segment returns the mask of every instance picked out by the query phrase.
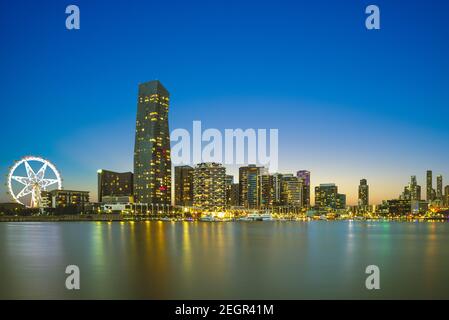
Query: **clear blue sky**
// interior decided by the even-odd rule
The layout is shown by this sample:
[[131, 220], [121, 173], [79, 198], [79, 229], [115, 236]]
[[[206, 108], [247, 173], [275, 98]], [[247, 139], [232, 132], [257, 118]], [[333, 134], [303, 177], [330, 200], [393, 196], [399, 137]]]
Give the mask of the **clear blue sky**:
[[[65, 187], [90, 190], [96, 198], [96, 169], [132, 170], [132, 159], [137, 88], [138, 82], [160, 79], [171, 93], [170, 128], [191, 128], [192, 120], [201, 120], [204, 127], [225, 128], [279, 128], [281, 173], [308, 168], [312, 173], [312, 185], [335, 181], [348, 196], [349, 202], [355, 203], [358, 180], [366, 177], [371, 187], [371, 199], [375, 202], [398, 195], [413, 173], [423, 187], [425, 170], [429, 168], [445, 177], [444, 185], [449, 184], [448, 149], [449, 86], [448, 1], [342, 1], [131, 1], [0, 1], [0, 57], [1, 143], [0, 172], [3, 178], [13, 161], [29, 154], [44, 156], [54, 162], [63, 175]], [[368, 31], [365, 27], [365, 6], [376, 3], [381, 9], [381, 31]], [[65, 6], [76, 3], [81, 9], [81, 29], [76, 31], [65, 30]], [[0, 202], [8, 199], [2, 182]]]

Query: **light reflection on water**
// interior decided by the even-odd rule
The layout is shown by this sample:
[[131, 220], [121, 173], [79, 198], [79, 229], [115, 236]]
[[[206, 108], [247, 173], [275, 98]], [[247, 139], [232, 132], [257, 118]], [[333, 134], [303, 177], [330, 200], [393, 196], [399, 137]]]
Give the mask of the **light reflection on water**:
[[[449, 298], [449, 223], [369, 222], [345, 221], [315, 221], [311, 222], [262, 222], [248, 223], [156, 222], [128, 223], [122, 222], [106, 223], [84, 222], [42, 223], [0, 223], [0, 298], [75, 298], [116, 299], [120, 298], [155, 299], [212, 299], [216, 298], [247, 299], [392, 298]], [[79, 265], [81, 272], [81, 291], [69, 291], [65, 289], [65, 267], [70, 264]], [[365, 267], [371, 264], [379, 265], [381, 272], [381, 291], [369, 291], [365, 289]]]

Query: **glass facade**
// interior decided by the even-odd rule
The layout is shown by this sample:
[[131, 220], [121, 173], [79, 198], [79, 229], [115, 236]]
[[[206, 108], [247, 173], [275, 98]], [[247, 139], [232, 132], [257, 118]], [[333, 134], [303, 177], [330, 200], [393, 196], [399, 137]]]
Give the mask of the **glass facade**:
[[135, 201], [139, 203], [171, 205], [171, 169], [170, 138], [168, 121], [169, 99], [169, 93], [158, 80], [147, 82], [139, 85], [135, 138], [134, 163], [134, 193]]

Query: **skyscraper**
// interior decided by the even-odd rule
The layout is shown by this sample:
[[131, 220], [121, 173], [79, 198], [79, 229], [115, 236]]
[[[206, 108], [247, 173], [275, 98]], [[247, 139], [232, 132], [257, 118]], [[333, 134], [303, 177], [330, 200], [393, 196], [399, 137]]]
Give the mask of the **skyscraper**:
[[97, 171], [98, 181], [98, 202], [102, 202], [104, 197], [126, 197], [131, 198], [133, 194], [133, 173], [129, 172], [120, 173], [101, 169]]
[[432, 172], [431, 170], [427, 170], [426, 175], [426, 199], [427, 201], [431, 201], [433, 200], [432, 193], [433, 195], [432, 180]]
[[319, 209], [336, 209], [337, 207], [337, 202], [338, 188], [335, 184], [331, 183], [333, 184], [320, 184], [319, 186], [315, 187], [315, 206]]
[[278, 173], [276, 173], [272, 175], [273, 179], [273, 205], [277, 206], [281, 205], [282, 199], [282, 179], [283, 175]]
[[305, 170], [301, 170], [297, 172], [297, 177], [302, 179], [303, 181], [302, 202], [303, 200], [302, 207], [306, 208], [310, 207], [310, 171]]
[[231, 191], [230, 200], [229, 204], [226, 204], [230, 207], [237, 206], [239, 206], [239, 184], [237, 183], [233, 183], [231, 186]]
[[436, 186], [437, 184], [436, 191], [436, 198], [441, 201], [443, 200], [443, 179], [442, 175], [438, 175], [436, 178]]
[[444, 189], [445, 191], [444, 190], [445, 194], [445, 206], [448, 206], [449, 208], [449, 185], [446, 185]]
[[169, 93], [158, 80], [153, 80], [139, 85], [138, 96], [136, 124], [134, 158], [134, 191], [135, 201], [141, 203], [171, 205], [171, 166], [169, 129], [168, 124]]
[[240, 186], [239, 190], [240, 202], [241, 206], [248, 208], [257, 208], [258, 204], [258, 198], [259, 192], [258, 193], [259, 182], [259, 176], [264, 174], [268, 174], [268, 170], [262, 167], [258, 167], [253, 164], [243, 167], [239, 167], [239, 182]]
[[287, 206], [302, 207], [304, 202], [303, 199], [303, 188], [304, 184], [303, 179], [297, 177], [292, 174], [285, 174], [282, 178], [282, 204]]
[[417, 185], [417, 181], [416, 176], [411, 176], [411, 180], [408, 186], [405, 187], [401, 198], [405, 200], [412, 200], [417, 201], [421, 200], [421, 186]]
[[225, 181], [226, 199], [226, 205], [227, 207], [231, 206], [231, 204], [232, 198], [231, 200], [232, 194], [232, 186], [234, 182], [234, 176], [232, 175], [226, 175], [225, 177]]
[[258, 187], [258, 207], [261, 208], [268, 208], [272, 206], [273, 204], [274, 189], [273, 188], [273, 176], [268, 174], [261, 174], [258, 179], [259, 186]]
[[345, 209], [346, 207], [346, 194], [343, 194], [337, 193], [336, 209]]
[[367, 180], [365, 179], [361, 179], [358, 191], [358, 203], [359, 207], [367, 209], [366, 208], [368, 207], [369, 203], [369, 187], [367, 184]]
[[215, 163], [199, 163], [194, 170], [194, 206], [204, 210], [217, 211], [224, 210], [226, 202], [226, 196], [225, 183], [226, 169], [221, 164]]
[[182, 206], [193, 206], [193, 173], [194, 169], [192, 167], [185, 165], [187, 166], [177, 166], [173, 169], [175, 169], [175, 205]]

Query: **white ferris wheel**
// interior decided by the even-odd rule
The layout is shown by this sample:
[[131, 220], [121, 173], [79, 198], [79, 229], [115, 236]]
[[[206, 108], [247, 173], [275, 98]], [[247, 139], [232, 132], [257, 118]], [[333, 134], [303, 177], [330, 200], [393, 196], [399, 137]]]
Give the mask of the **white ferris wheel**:
[[62, 189], [62, 179], [56, 167], [50, 162], [40, 157], [30, 156], [23, 158], [15, 163], [11, 168], [8, 175], [8, 190], [10, 194], [16, 202], [31, 208], [38, 208], [42, 206], [41, 191], [47, 191], [52, 188]]

